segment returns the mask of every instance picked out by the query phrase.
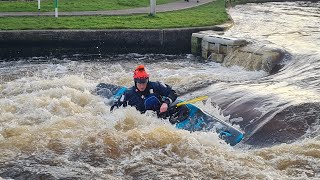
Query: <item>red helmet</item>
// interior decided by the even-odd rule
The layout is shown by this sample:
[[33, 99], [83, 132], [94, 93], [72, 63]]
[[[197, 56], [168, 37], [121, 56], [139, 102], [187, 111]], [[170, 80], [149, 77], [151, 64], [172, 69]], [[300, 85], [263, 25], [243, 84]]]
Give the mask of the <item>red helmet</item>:
[[149, 74], [146, 71], [144, 65], [141, 65], [137, 66], [137, 67], [134, 72], [134, 77], [133, 75], [135, 83], [144, 83], [148, 82], [149, 78]]

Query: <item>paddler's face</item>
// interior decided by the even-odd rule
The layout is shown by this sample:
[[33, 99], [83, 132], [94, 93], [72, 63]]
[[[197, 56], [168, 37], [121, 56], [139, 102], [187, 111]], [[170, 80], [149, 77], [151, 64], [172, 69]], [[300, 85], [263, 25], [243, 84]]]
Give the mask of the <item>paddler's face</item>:
[[136, 83], [138, 91], [139, 90], [140, 91], [144, 91], [145, 90], [147, 86], [147, 82], [143, 83]]

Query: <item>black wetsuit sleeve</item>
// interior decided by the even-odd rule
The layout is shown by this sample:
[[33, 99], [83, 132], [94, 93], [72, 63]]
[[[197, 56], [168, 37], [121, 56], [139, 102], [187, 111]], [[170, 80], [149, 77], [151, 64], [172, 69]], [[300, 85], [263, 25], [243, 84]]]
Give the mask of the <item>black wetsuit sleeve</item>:
[[175, 101], [177, 98], [177, 94], [173, 89], [168, 95], [167, 97], [171, 99], [171, 101], [169, 101], [169, 103], [166, 102], [168, 105]]
[[157, 82], [156, 81], [155, 86], [157, 88], [155, 88], [164, 99], [162, 100], [169, 105], [170, 104], [176, 100], [177, 99], [177, 95], [176, 91], [175, 91], [168, 85], [163, 83]]
[[142, 113], [143, 113], [147, 110], [145, 110], [144, 101], [142, 100], [140, 95], [136, 92], [134, 87], [133, 87], [129, 89], [124, 93], [124, 99], [123, 101], [124, 107], [128, 105], [131, 106], [135, 107], [136, 109]]
[[118, 100], [113, 103], [110, 109], [110, 111], [114, 111], [112, 110], [116, 107], [118, 108], [122, 106], [125, 107], [127, 106], [126, 94], [128, 90], [126, 90], [121, 96]]

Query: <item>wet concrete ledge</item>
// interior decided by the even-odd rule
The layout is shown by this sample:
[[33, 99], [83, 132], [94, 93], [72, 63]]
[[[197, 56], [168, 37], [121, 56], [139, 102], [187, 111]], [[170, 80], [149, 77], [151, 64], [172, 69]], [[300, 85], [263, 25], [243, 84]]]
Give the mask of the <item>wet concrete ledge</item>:
[[30, 57], [35, 56], [55, 56], [75, 54], [106, 54], [137, 53], [155, 53], [174, 54], [191, 53], [191, 34], [197, 32], [204, 30], [224, 31], [226, 28], [223, 26], [212, 26], [210, 27], [184, 28], [172, 29], [154, 29], [148, 30], [144, 29], [128, 30], [30, 30], [8, 31], [0, 31], [0, 58]]

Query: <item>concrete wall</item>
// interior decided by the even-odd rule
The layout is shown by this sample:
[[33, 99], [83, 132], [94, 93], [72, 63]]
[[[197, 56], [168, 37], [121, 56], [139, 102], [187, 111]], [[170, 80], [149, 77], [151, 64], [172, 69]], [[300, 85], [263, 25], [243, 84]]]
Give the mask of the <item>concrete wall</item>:
[[0, 31], [0, 58], [9, 58], [31, 56], [45, 56], [52, 55], [56, 56], [70, 54], [94, 54], [133, 53], [163, 53], [170, 54], [191, 53], [191, 37], [192, 33], [205, 30], [225, 31], [224, 27], [218, 26], [212, 26], [214, 27], [184, 28], [175, 29], [137, 30], [31, 30], [9, 31]]

